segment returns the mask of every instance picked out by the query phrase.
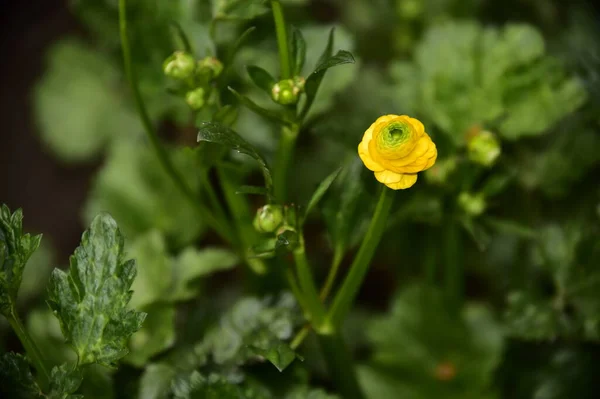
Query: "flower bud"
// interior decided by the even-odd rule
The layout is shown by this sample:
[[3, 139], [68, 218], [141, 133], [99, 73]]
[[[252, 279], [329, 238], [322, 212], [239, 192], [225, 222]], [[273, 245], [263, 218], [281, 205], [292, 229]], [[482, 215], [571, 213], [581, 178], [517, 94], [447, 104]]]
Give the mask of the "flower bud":
[[199, 60], [197, 65], [199, 73], [204, 75], [204, 74], [208, 75], [212, 79], [217, 78], [221, 74], [223, 70], [223, 64], [217, 58], [208, 56], [201, 60]]
[[303, 77], [296, 77], [293, 79], [286, 79], [279, 82], [274, 85], [272, 89], [272, 99], [276, 102], [280, 104], [285, 105], [295, 104], [298, 100], [300, 94], [303, 90], [305, 81]]
[[276, 252], [281, 253], [289, 251], [292, 251], [298, 247], [299, 241], [299, 237], [297, 231], [292, 228], [288, 226], [282, 226], [277, 232], [277, 236], [275, 248]]
[[458, 202], [461, 208], [470, 216], [478, 216], [482, 214], [485, 210], [487, 205], [485, 199], [485, 197], [481, 194], [472, 194], [468, 192], [462, 192], [458, 198]]
[[501, 153], [501, 149], [500, 144], [496, 136], [491, 132], [484, 130], [479, 132], [468, 140], [468, 156], [471, 161], [486, 167], [491, 167], [495, 162]]
[[283, 212], [281, 206], [275, 205], [265, 205], [257, 211], [253, 224], [255, 229], [259, 232], [264, 233], [271, 233], [275, 231], [282, 223], [284, 218]]
[[199, 110], [204, 106], [205, 102], [205, 90], [201, 87], [200, 87], [186, 93], [185, 99], [190, 108], [194, 110]]
[[181, 51], [176, 51], [164, 61], [163, 66], [163, 71], [166, 76], [177, 79], [184, 80], [192, 76], [194, 72], [195, 68], [195, 61], [192, 55], [188, 53]]

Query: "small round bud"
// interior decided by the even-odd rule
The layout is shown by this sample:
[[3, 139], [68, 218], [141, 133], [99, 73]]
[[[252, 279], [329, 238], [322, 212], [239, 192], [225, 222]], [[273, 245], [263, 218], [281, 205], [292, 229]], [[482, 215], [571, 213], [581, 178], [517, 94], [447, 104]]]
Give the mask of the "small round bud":
[[205, 90], [200, 87], [186, 93], [185, 99], [187, 104], [189, 105], [191, 109], [195, 110], [199, 110], [204, 106], [205, 102]]
[[472, 194], [468, 192], [462, 192], [458, 198], [458, 202], [461, 207], [468, 215], [473, 216], [478, 216], [482, 214], [485, 210], [487, 205], [484, 196], [481, 194]]
[[501, 154], [501, 146], [496, 136], [489, 131], [483, 130], [470, 138], [468, 142], [468, 156], [471, 161], [486, 167], [491, 167]]
[[295, 104], [298, 100], [299, 96], [302, 91], [304, 87], [304, 79], [299, 77], [299, 78], [282, 80], [274, 85], [271, 92], [273, 100], [278, 103], [284, 105], [288, 105]]
[[217, 58], [208, 56], [201, 60], [199, 60], [197, 65], [199, 73], [204, 75], [204, 74], [208, 75], [212, 79], [217, 78], [221, 74], [223, 70], [223, 64]]
[[281, 206], [275, 205], [265, 205], [257, 211], [253, 224], [255, 229], [259, 232], [264, 233], [272, 233], [280, 226], [283, 221], [284, 217], [283, 212]]
[[172, 78], [184, 80], [192, 76], [194, 72], [195, 68], [195, 62], [194, 58], [191, 54], [181, 51], [176, 51], [164, 61], [163, 66], [163, 71], [165, 75]]

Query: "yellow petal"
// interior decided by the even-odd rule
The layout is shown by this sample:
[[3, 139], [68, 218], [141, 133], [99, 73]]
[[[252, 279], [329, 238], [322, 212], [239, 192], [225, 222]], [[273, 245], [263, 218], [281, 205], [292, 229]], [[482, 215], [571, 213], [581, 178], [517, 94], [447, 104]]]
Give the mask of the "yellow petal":
[[373, 129], [375, 124], [372, 124], [369, 128], [365, 133], [361, 142], [358, 147], [359, 156], [367, 168], [373, 171], [380, 171], [384, 169], [380, 164], [373, 160], [369, 153], [368, 145], [372, 138]]
[[415, 184], [417, 180], [417, 174], [399, 174], [385, 170], [387, 171], [377, 172], [375, 174], [376, 179], [390, 188], [395, 190], [408, 188]]

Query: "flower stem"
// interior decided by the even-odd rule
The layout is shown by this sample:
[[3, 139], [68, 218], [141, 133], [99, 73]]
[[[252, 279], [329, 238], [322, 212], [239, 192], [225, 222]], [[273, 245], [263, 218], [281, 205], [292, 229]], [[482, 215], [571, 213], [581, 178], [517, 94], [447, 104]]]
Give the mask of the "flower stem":
[[293, 252], [294, 259], [295, 261], [300, 289], [302, 290], [303, 298], [313, 325], [316, 329], [320, 329], [325, 315], [325, 310], [323, 305], [319, 299], [319, 297], [310, 268], [309, 264], [307, 260], [304, 245], [304, 240], [301, 234], [299, 246]]
[[276, 31], [280, 61], [281, 75], [281, 79], [287, 79], [291, 77], [290, 56], [287, 37], [287, 29], [282, 7], [278, 0], [272, 0], [271, 2], [272, 8]]
[[193, 191], [178, 172], [171, 161], [165, 149], [161, 144], [158, 135], [150, 118], [144, 103], [138, 85], [137, 78], [132, 61], [130, 44], [128, 39], [127, 26], [126, 0], [119, 0], [119, 20], [122, 49], [125, 70], [134, 98], [136, 106], [147, 136], [164, 170], [170, 177], [176, 186], [197, 210], [204, 221], [228, 242], [233, 242], [232, 237], [229, 230], [219, 222], [219, 220], [199, 201]]
[[50, 380], [50, 374], [41, 352], [24, 327], [16, 311], [12, 310], [7, 318], [13, 330], [18, 337], [24, 348], [28, 357], [31, 361], [41, 377], [43, 387], [48, 387]]
[[375, 212], [365, 237], [345, 279], [342, 286], [336, 294], [333, 304], [328, 313], [326, 319], [326, 324], [330, 324], [336, 329], [340, 326], [350, 309], [368, 270], [370, 263], [382, 236], [387, 223], [394, 197], [394, 191], [382, 185], [382, 188]]
[[320, 295], [320, 299], [324, 302], [327, 298], [335, 282], [340, 265], [343, 259], [343, 248], [339, 246], [335, 249], [332, 263], [325, 283], [321, 290]]
[[353, 365], [353, 359], [344, 341], [340, 331], [338, 331], [333, 334], [317, 334], [320, 346], [332, 380], [335, 386], [339, 391], [342, 397], [346, 399], [363, 399], [364, 396], [358, 382]]
[[285, 202], [287, 195], [287, 184], [289, 167], [292, 160], [296, 141], [299, 131], [299, 126], [295, 125], [291, 127], [282, 126], [279, 144], [279, 148], [276, 155], [275, 166], [273, 172], [275, 198], [281, 202]]

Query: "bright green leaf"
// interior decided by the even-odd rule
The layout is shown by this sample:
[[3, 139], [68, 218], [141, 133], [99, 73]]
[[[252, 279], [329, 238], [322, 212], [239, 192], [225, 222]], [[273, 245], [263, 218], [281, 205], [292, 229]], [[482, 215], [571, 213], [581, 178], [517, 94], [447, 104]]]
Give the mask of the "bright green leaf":
[[3, 204], [0, 208], [0, 313], [8, 316], [15, 306], [16, 301], [26, 263], [39, 246], [42, 237], [41, 235], [33, 236], [29, 234], [23, 234], [22, 224], [23, 218], [22, 210], [20, 208], [12, 214], [7, 205]]
[[128, 352], [126, 345], [127, 339], [141, 327], [146, 314], [127, 309], [131, 295], [130, 289], [136, 274], [135, 261], [124, 259], [124, 239], [114, 219], [108, 214], [100, 214], [92, 222], [90, 227], [82, 236], [81, 244], [71, 257], [69, 271], [65, 272], [55, 268], [50, 280], [48, 290], [49, 304], [59, 321], [66, 340], [77, 353], [79, 365], [97, 363], [111, 367]]

